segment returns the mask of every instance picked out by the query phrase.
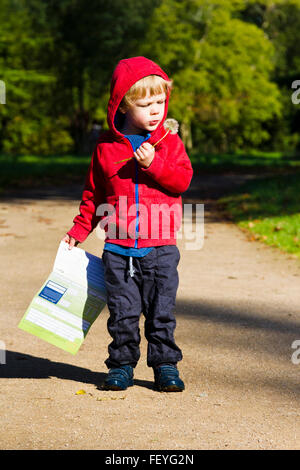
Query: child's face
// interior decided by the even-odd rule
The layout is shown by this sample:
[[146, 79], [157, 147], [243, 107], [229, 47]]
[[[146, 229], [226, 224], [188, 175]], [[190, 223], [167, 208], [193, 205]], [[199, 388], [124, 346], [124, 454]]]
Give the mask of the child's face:
[[164, 92], [160, 94], [151, 96], [150, 95], [149, 91], [147, 91], [147, 95], [143, 98], [136, 100], [134, 104], [128, 109], [125, 115], [125, 128], [127, 133], [139, 133], [142, 131], [146, 131], [150, 132], [154, 131], [158, 127], [164, 116], [165, 108], [166, 95]]

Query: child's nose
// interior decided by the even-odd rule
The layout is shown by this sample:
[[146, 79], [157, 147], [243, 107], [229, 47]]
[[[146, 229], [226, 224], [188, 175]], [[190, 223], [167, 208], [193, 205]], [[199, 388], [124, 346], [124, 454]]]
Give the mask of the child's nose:
[[159, 106], [158, 106], [155, 104], [153, 104], [151, 108], [151, 114], [158, 114], [159, 112]]

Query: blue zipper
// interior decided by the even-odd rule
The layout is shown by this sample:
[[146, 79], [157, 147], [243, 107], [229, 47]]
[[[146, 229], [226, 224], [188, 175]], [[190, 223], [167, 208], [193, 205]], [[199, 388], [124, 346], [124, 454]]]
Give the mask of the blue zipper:
[[138, 248], [138, 241], [139, 223], [139, 200], [138, 181], [138, 163], [135, 159], [136, 169], [136, 175], [135, 190], [135, 194], [136, 212], [136, 218], [135, 237], [135, 241], [134, 248]]
[[[136, 217], [135, 236], [135, 241], [134, 248], [138, 248], [138, 243], [139, 223], [139, 199], [138, 180], [138, 163], [135, 159], [136, 170], [135, 187], [135, 195], [136, 213]], [[144, 142], [150, 139], [151, 135], [150, 133], [149, 133], [144, 141]], [[132, 143], [128, 137], [126, 136], [130, 143], [133, 150], [133, 151], [137, 150], [133, 147]]]

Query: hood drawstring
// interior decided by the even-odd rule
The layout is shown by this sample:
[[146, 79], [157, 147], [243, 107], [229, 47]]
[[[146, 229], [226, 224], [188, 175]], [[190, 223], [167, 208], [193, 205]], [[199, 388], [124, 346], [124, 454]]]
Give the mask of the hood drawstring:
[[134, 277], [134, 272], [135, 274], [136, 270], [133, 266], [133, 259], [131, 255], [129, 258], [129, 270], [128, 270], [130, 277]]

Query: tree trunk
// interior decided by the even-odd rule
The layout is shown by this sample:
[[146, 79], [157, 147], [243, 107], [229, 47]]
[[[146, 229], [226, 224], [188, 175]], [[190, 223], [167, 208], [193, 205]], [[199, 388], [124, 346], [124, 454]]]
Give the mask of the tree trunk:
[[83, 76], [81, 75], [78, 85], [78, 107], [75, 112], [72, 124], [72, 134], [74, 139], [75, 145], [75, 150], [78, 155], [84, 155], [88, 153], [88, 134], [89, 116], [89, 112], [84, 109], [84, 89]]

